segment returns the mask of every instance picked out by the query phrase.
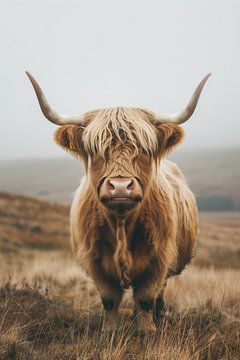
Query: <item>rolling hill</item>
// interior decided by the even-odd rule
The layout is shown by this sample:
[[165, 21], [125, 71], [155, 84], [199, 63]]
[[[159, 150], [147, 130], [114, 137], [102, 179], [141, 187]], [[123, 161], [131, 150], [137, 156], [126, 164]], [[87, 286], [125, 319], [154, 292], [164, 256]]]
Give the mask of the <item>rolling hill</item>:
[[[215, 151], [204, 151], [186, 152], [176, 151], [171, 157], [182, 169], [191, 188], [197, 196], [200, 210], [240, 210], [240, 150]], [[0, 191], [26, 195], [51, 200], [68, 203], [71, 201], [74, 192], [78, 185], [83, 172], [80, 162], [68, 156], [64, 158], [52, 159], [22, 160], [0, 161]]]

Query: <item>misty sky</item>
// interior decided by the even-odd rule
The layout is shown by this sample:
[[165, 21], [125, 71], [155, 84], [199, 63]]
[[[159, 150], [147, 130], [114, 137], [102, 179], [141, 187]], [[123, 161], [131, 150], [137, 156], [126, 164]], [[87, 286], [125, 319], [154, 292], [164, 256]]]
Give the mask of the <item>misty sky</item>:
[[0, 0], [0, 115], [0, 159], [35, 157], [49, 157], [63, 155], [63, 151], [54, 144], [52, 136], [56, 127], [45, 119], [40, 110], [33, 90], [24, 72], [28, 69], [37, 78], [51, 104], [58, 112], [79, 114], [95, 108], [121, 105], [146, 107], [160, 113], [173, 113], [181, 110], [188, 100], [199, 81], [208, 71], [213, 73], [205, 87], [194, 115], [184, 126], [186, 137], [182, 149], [235, 147], [239, 146], [240, 130], [239, 107], [240, 84], [240, 2], [236, 0], [167, 1], [155, 0], [38, 0]]

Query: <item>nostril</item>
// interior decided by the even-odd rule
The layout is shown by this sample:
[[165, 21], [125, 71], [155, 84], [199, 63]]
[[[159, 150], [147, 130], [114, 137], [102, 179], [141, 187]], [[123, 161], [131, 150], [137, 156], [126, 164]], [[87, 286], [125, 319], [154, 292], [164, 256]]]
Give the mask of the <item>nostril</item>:
[[134, 184], [134, 182], [132, 178], [129, 183], [127, 185], [127, 189], [129, 190], [133, 190]]
[[107, 186], [109, 190], [114, 190], [115, 188], [114, 183], [110, 180], [107, 181]]

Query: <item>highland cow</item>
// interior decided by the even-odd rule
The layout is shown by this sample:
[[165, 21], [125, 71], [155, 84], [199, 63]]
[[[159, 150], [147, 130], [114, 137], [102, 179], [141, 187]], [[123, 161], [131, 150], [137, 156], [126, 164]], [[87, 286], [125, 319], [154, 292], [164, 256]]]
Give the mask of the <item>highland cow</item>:
[[102, 303], [106, 312], [105, 331], [113, 331], [116, 325], [117, 312], [125, 289], [131, 287], [133, 291], [134, 306], [138, 331], [142, 333], [150, 333], [156, 330], [155, 320], [162, 316], [164, 308], [163, 292], [168, 278], [181, 272], [192, 258], [198, 233], [198, 214], [195, 199], [177, 165], [165, 159], [166, 155], [182, 141], [184, 133], [180, 125], [189, 119], [195, 109], [202, 90], [210, 74], [201, 81], [184, 110], [175, 115], [158, 115], [148, 110], [139, 108], [115, 107], [88, 112], [81, 116], [62, 116], [55, 112], [48, 103], [40, 87], [31, 74], [27, 73], [36, 93], [42, 112], [48, 120], [60, 126], [55, 132], [55, 141], [62, 147], [83, 162], [86, 174], [76, 192], [71, 209], [70, 219], [71, 227], [71, 240], [74, 251], [80, 264], [94, 281], [101, 297]]

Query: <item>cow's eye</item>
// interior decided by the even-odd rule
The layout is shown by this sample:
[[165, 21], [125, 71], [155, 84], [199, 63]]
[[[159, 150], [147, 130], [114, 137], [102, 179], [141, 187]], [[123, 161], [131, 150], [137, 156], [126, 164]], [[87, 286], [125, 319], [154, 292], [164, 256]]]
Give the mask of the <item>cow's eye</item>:
[[150, 161], [151, 160], [151, 156], [146, 152], [145, 151], [141, 153], [143, 154], [140, 155], [140, 159], [144, 161]]

